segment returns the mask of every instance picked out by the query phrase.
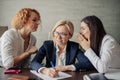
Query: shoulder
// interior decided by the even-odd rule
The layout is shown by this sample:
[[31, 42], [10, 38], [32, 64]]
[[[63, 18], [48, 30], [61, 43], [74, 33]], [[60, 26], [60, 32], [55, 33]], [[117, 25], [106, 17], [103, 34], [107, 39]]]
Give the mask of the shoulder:
[[1, 36], [4, 37], [8, 37], [15, 38], [17, 34], [17, 30], [15, 29], [10, 29], [6, 31], [5, 31], [3, 35]]
[[42, 47], [44, 47], [46, 49], [50, 49], [54, 48], [54, 42], [51, 40], [46, 40], [45, 42], [44, 40]]
[[106, 34], [103, 38], [102, 43], [111, 42], [116, 42], [116, 40], [110, 35]]
[[43, 42], [45, 43], [43, 44], [48, 45], [53, 45], [55, 43], [51, 40], [47, 40]]
[[4, 32], [6, 33], [3, 34], [13, 34], [17, 32], [17, 30], [15, 29], [10, 29]]
[[102, 45], [106, 46], [107, 48], [108, 46], [111, 47], [119, 46], [119, 44], [112, 36], [107, 34], [108, 35], [105, 35], [102, 41]]
[[79, 47], [79, 44], [76, 42], [72, 41], [68, 41], [67, 45], [73, 47]]

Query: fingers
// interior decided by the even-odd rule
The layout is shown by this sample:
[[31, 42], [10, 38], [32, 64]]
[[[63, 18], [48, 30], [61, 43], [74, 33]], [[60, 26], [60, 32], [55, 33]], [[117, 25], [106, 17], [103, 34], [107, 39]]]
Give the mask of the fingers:
[[37, 52], [39, 50], [34, 46], [32, 46], [29, 51], [31, 55], [32, 54], [33, 54]]
[[[88, 42], [88, 39], [83, 35], [79, 33], [78, 35], [78, 39], [79, 43], [84, 42], [82, 41]], [[90, 40], [89, 39], [89, 41], [90, 41]]]
[[54, 68], [58, 71], [65, 71], [66, 70], [65, 66], [57, 66]]
[[35, 46], [32, 46], [32, 49], [34, 52], [38, 50]]
[[57, 77], [58, 75], [58, 71], [54, 70], [56, 69], [51, 68], [47, 68], [47, 71], [43, 74], [45, 74], [51, 77]]
[[78, 37], [78, 42], [81, 43], [84, 39], [84, 37], [80, 34], [78, 34], [77, 39]]
[[88, 43], [90, 43], [90, 39], [88, 39]]
[[58, 75], [58, 71], [54, 70], [56, 69], [50, 68], [49, 76], [52, 77], [57, 77]]
[[90, 39], [87, 39], [83, 36], [85, 35], [79, 34], [78, 35], [78, 42], [84, 50], [86, 50], [90, 48]]

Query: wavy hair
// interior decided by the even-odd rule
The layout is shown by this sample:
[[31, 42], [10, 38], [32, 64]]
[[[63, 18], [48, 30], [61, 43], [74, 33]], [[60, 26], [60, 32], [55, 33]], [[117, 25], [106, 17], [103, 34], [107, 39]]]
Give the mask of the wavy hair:
[[13, 28], [20, 29], [23, 27], [23, 26], [28, 20], [31, 15], [31, 12], [35, 12], [38, 16], [38, 18], [41, 22], [40, 17], [40, 15], [38, 11], [34, 9], [28, 8], [24, 8], [22, 9], [16, 14], [12, 20], [11, 24]]

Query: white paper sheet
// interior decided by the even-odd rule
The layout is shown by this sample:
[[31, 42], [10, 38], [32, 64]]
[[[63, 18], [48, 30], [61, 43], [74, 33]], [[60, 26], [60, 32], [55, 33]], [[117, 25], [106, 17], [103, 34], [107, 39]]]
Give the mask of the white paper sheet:
[[57, 73], [60, 75], [57, 77], [53, 78], [48, 76], [41, 73], [39, 73], [34, 70], [31, 70], [29, 71], [42, 79], [47, 80], [56, 80], [65, 78], [72, 77], [72, 75], [62, 72]]
[[109, 71], [110, 72], [105, 73], [105, 76], [109, 79], [116, 80], [120, 80], [120, 69], [113, 69]]

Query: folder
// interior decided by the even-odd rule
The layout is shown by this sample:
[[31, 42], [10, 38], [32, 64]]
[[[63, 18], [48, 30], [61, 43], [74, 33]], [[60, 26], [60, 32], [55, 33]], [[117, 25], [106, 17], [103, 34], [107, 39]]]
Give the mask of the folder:
[[103, 73], [90, 73], [92, 74], [87, 74], [83, 76], [83, 80], [108, 80], [104, 75]]

